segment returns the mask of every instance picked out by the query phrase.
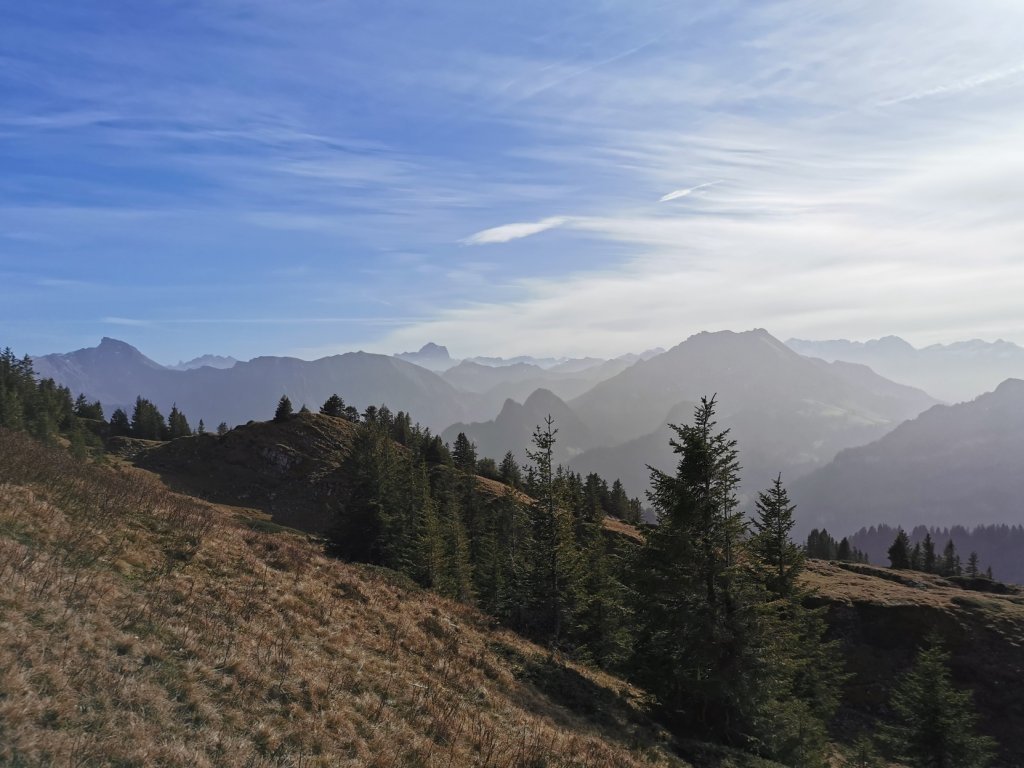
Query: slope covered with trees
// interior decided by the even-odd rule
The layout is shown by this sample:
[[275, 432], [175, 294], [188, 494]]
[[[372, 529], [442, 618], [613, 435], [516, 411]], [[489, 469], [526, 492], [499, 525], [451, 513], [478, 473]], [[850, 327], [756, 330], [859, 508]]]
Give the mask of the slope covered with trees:
[[0, 602], [4, 606], [0, 637], [0, 763], [14, 766], [77, 765], [251, 766], [256, 765], [355, 766], [508, 766], [580, 764], [607, 768], [633, 766], [770, 766], [710, 745], [693, 745], [694, 763], [674, 753], [667, 736], [643, 712], [641, 693], [618, 678], [560, 659], [508, 632], [499, 632], [481, 613], [418, 588], [392, 571], [345, 564], [324, 556], [316, 542], [254, 518], [170, 492], [139, 470], [91, 467], [17, 433], [0, 429]]

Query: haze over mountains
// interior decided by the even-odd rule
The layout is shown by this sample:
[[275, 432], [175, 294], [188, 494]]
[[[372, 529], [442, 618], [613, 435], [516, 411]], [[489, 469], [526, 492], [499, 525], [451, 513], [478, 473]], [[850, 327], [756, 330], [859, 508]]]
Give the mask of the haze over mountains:
[[165, 366], [174, 370], [190, 370], [206, 366], [214, 368], [223, 369], [231, 368], [239, 361], [232, 357], [228, 356], [223, 356], [206, 354], [188, 361], [181, 361], [175, 365]]
[[[825, 464], [844, 448], [866, 444], [937, 402], [924, 392], [886, 380], [863, 366], [840, 362], [829, 363], [801, 356], [762, 329], [745, 332], [699, 333], [666, 352], [629, 355], [611, 360], [588, 358], [564, 360], [548, 367], [522, 361], [488, 365], [466, 359], [438, 374], [407, 359], [454, 362], [446, 348], [432, 343], [413, 355], [387, 356], [357, 352], [310, 361], [267, 356], [225, 367], [188, 367], [182, 371], [159, 365], [129, 345], [106, 337], [98, 347], [37, 358], [37, 371], [104, 403], [110, 413], [115, 406], [129, 410], [140, 393], [166, 411], [175, 403], [194, 422], [237, 424], [268, 417], [281, 394], [288, 394], [297, 409], [303, 403], [315, 409], [335, 391], [358, 409], [385, 402], [394, 410], [403, 410], [450, 441], [462, 430], [477, 444], [479, 455], [500, 459], [508, 450], [523, 459], [534, 427], [551, 413], [558, 428], [557, 459], [577, 470], [622, 478], [630, 494], [641, 494], [648, 484], [649, 465], [668, 470], [673, 463], [667, 424], [688, 422], [694, 404], [702, 395], [718, 393], [720, 423], [733, 429], [743, 448], [744, 478], [749, 491], [764, 486], [780, 471], [790, 480]], [[225, 362], [207, 356], [196, 361]]]
[[805, 532], [812, 527], [824, 527], [841, 536], [865, 526], [896, 523], [908, 529], [918, 525], [938, 526], [1024, 523], [1024, 380], [1011, 379], [971, 402], [933, 407], [873, 443], [844, 451], [826, 466], [793, 483], [790, 496], [798, 506], [799, 527]]
[[342, 393], [347, 402], [361, 409], [386, 402], [395, 409], [411, 411], [420, 422], [436, 431], [472, 413], [472, 405], [459, 391], [430, 371], [393, 357], [356, 352], [309, 361], [283, 357], [259, 357], [223, 370], [209, 367], [180, 371], [159, 365], [128, 344], [105, 337], [99, 346], [66, 354], [42, 356], [35, 361], [40, 377], [50, 377], [78, 392], [101, 401], [110, 413], [117, 406], [129, 409], [139, 394], [149, 399], [166, 412], [174, 402], [195, 424], [201, 418], [213, 426], [223, 420], [232, 425], [270, 417], [281, 394], [288, 394], [297, 408], [304, 403], [315, 410], [333, 393]]
[[991, 391], [1007, 378], [1024, 378], [1024, 348], [1003, 340], [988, 342], [977, 339], [946, 344], [937, 344], [918, 349], [895, 335], [864, 342], [856, 342], [845, 340], [814, 341], [791, 339], [786, 342], [788, 346], [801, 354], [830, 361], [839, 360], [867, 365], [880, 375], [899, 382], [920, 388], [947, 402], [958, 402], [970, 400], [985, 392]]
[[862, 366], [813, 360], [797, 354], [762, 329], [743, 333], [699, 333], [665, 353], [637, 363], [600, 382], [568, 404], [549, 391], [536, 394], [522, 404], [508, 401], [496, 419], [482, 423], [453, 425], [443, 435], [450, 441], [462, 430], [487, 455], [499, 457], [509, 450], [523, 459], [533, 427], [551, 412], [559, 426], [558, 458], [577, 471], [621, 478], [630, 493], [640, 493], [648, 487], [649, 466], [667, 470], [675, 463], [668, 441], [674, 434], [667, 424], [689, 422], [694, 405], [702, 395], [718, 393], [721, 425], [733, 428], [742, 448], [743, 476], [749, 491], [765, 486], [780, 471], [791, 479], [825, 463], [843, 448], [867, 443], [937, 402], [926, 393], [888, 381]]
[[[765, 486], [779, 471], [792, 487], [803, 529], [822, 524], [840, 535], [874, 523], [939, 525], [1023, 522], [1016, 499], [1024, 498], [1023, 442], [1024, 384], [1009, 380], [992, 393], [960, 406], [932, 408], [938, 401], [921, 390], [893, 382], [862, 364], [808, 358], [764, 331], [699, 333], [666, 352], [607, 360], [578, 358], [547, 365], [521, 361], [487, 365], [472, 360], [454, 361], [443, 346], [425, 348], [435, 362], [445, 357], [452, 365], [439, 374], [399, 357], [355, 352], [312, 361], [264, 356], [244, 363], [208, 355], [172, 368], [156, 363], [126, 343], [106, 338], [97, 347], [36, 358], [36, 371], [104, 403], [108, 417], [116, 406], [130, 411], [137, 394], [149, 398], [166, 412], [175, 403], [195, 425], [201, 417], [209, 425], [269, 418], [281, 393], [314, 410], [335, 391], [358, 409], [384, 402], [451, 440], [463, 431], [476, 443], [479, 455], [499, 459], [509, 450], [523, 460], [535, 426], [551, 413], [559, 430], [555, 458], [575, 471], [622, 479], [630, 495], [643, 495], [651, 466], [669, 471], [674, 465], [668, 423], [687, 423], [700, 396], [718, 393], [720, 426], [731, 428], [741, 447], [743, 490], [749, 494]], [[1012, 365], [1020, 348], [1006, 344], [957, 344], [908, 353], [909, 346], [889, 338], [873, 345], [822, 344], [818, 352], [902, 350], [905, 378], [925, 379], [973, 350], [990, 377], [999, 365]], [[925, 361], [915, 374], [912, 361]]]

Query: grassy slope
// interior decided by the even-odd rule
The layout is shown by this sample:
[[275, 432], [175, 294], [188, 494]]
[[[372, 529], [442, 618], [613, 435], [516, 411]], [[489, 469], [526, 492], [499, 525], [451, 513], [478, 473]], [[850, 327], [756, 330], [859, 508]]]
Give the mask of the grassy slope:
[[936, 635], [952, 654], [952, 671], [958, 686], [972, 689], [983, 729], [999, 741], [1006, 765], [1024, 765], [1024, 741], [1019, 730], [1024, 718], [1024, 595], [1016, 588], [1008, 594], [993, 594], [967, 590], [944, 578], [928, 574], [857, 565], [842, 566], [817, 560], [810, 561], [803, 580], [817, 591], [819, 599], [828, 607], [831, 632], [843, 642], [848, 671], [854, 674], [846, 688], [844, 706], [839, 725], [853, 730], [872, 729], [879, 716], [885, 716], [892, 682], [909, 667], [919, 647]]
[[[84, 467], [23, 437], [0, 431], [0, 763], [17, 765], [570, 766], [685, 766], [641, 712], [638, 692], [616, 678], [548, 658], [543, 650], [493, 626], [479, 613], [406, 584], [387, 571], [343, 564], [324, 557], [304, 535], [241, 518], [236, 511], [169, 492], [153, 477], [137, 470]], [[768, 765], [711, 751], [698, 764], [724, 766]]]

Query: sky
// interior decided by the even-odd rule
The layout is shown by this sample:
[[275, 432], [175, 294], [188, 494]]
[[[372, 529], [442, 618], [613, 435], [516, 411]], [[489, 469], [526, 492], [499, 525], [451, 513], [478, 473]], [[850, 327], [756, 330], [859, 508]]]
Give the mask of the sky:
[[163, 363], [206, 354], [320, 356], [357, 349], [390, 353], [441, 342], [456, 355], [612, 355], [675, 344], [699, 330], [766, 328], [778, 337], [867, 339], [895, 333], [919, 345], [978, 337], [1024, 342], [1024, 4], [1018, 0], [667, 2], [592, 0], [535, 1], [152, 0], [0, 0], [0, 343], [33, 355], [92, 346], [104, 335], [126, 340]]

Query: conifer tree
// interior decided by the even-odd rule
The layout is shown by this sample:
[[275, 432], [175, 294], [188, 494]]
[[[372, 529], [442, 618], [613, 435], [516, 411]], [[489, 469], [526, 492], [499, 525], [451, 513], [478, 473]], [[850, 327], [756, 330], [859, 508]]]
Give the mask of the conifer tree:
[[99, 401], [89, 402], [83, 393], [76, 400], [74, 406], [74, 415], [80, 418], [101, 421], [105, 419], [102, 406]]
[[176, 439], [180, 437], [190, 436], [192, 432], [185, 415], [177, 408], [176, 404], [172, 404], [172, 408], [168, 416], [165, 434], [166, 438], [172, 440]]
[[278, 422], [283, 422], [288, 420], [293, 414], [293, 407], [291, 402], [287, 395], [282, 395], [275, 410], [273, 421]]
[[786, 490], [781, 483], [780, 473], [769, 489], [759, 493], [756, 503], [756, 514], [752, 522], [755, 532], [750, 545], [753, 556], [768, 590], [781, 597], [787, 597], [792, 594], [795, 578], [804, 565], [805, 556], [801, 548], [791, 541], [790, 535], [795, 523], [793, 513], [796, 507], [791, 503]]
[[621, 480], [616, 479], [612, 485], [609, 497], [609, 513], [613, 516], [628, 522], [639, 522], [632, 519], [632, 507]]
[[148, 400], [139, 396], [136, 401], [131, 423], [131, 433], [133, 437], [150, 440], [160, 440], [165, 439], [166, 423], [163, 416], [154, 404]]
[[892, 694], [891, 705], [897, 721], [886, 730], [887, 740], [895, 756], [913, 768], [984, 768], [989, 765], [995, 745], [991, 739], [976, 734], [977, 716], [973, 707], [971, 693], [957, 689], [952, 682], [949, 669], [950, 654], [934, 640], [920, 652], [913, 666], [900, 680]]
[[512, 452], [508, 451], [505, 455], [500, 464], [498, 470], [501, 481], [507, 485], [517, 488], [521, 486], [522, 482], [522, 477], [520, 468]]
[[936, 564], [936, 556], [934, 542], [929, 531], [927, 532], [922, 543], [922, 554], [921, 567], [925, 572], [934, 573], [937, 571]]
[[980, 572], [979, 565], [979, 560], [977, 552], [972, 551], [969, 556], [966, 571], [967, 576], [973, 578], [977, 578]]
[[961, 569], [959, 558], [956, 554], [954, 543], [950, 538], [944, 548], [941, 562], [939, 568], [939, 572], [944, 576], [960, 575]]
[[532, 612], [531, 622], [535, 632], [548, 640], [552, 647], [559, 647], [563, 630], [571, 621], [576, 602], [579, 572], [577, 556], [574, 547], [572, 522], [560, 499], [553, 463], [553, 448], [557, 431], [550, 415], [545, 419], [544, 427], [536, 426], [533, 437], [533, 449], [526, 451], [535, 469], [536, 478], [535, 501], [531, 508], [531, 552], [530, 581]]
[[222, 437], [228, 433], [229, 429], [228, 424], [222, 421], [218, 425], [216, 432], [218, 437]]
[[202, 435], [206, 434], [205, 423], [201, 417], [197, 426], [196, 433], [198, 435]]
[[909, 569], [912, 570], [919, 571], [923, 570], [923, 560], [921, 544], [920, 542], [916, 542], [910, 552], [909, 563]]
[[910, 554], [909, 539], [904, 530], [900, 528], [893, 543], [888, 550], [888, 555], [890, 562], [890, 567], [894, 569], [909, 569], [911, 564]]
[[837, 559], [841, 562], [848, 562], [854, 559], [850, 544], [848, 538], [844, 537], [839, 543], [837, 550]]
[[459, 432], [455, 441], [451, 454], [453, 463], [456, 468], [468, 473], [475, 473], [476, 469], [477, 459], [476, 447], [468, 438], [464, 432]]
[[123, 409], [118, 408], [113, 413], [109, 423], [111, 436], [126, 436], [130, 434], [131, 430], [131, 424], [127, 415]]
[[636, 680], [655, 696], [663, 717], [678, 730], [748, 746], [791, 765], [820, 766], [827, 737], [825, 726], [838, 701], [833, 679], [839, 676], [833, 646], [822, 642], [823, 623], [820, 614], [805, 610], [798, 599], [773, 599], [749, 566], [743, 523], [737, 512], [738, 453], [728, 430], [718, 431], [714, 419], [715, 399], [703, 398], [695, 412], [693, 425], [672, 426], [678, 438], [670, 441], [679, 458], [674, 476], [652, 469], [650, 499], [656, 508], [659, 524], [651, 530], [633, 565], [635, 582], [633, 674]]

